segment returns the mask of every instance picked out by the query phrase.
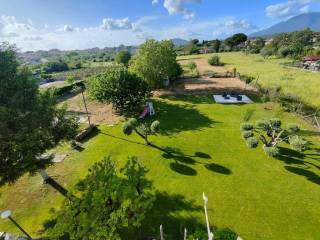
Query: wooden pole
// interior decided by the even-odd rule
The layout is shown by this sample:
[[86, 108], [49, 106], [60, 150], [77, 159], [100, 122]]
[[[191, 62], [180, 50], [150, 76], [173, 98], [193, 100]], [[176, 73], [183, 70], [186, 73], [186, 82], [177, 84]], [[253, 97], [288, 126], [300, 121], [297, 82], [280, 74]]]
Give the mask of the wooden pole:
[[87, 106], [84, 95], [84, 89], [81, 90], [83, 91], [81, 91], [84, 104], [87, 116], [89, 125], [91, 125], [90, 117], [88, 111]]

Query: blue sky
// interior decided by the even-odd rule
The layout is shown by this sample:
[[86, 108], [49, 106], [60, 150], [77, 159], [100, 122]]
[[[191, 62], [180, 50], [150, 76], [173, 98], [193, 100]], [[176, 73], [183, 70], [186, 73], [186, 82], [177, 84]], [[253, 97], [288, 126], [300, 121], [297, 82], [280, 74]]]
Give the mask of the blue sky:
[[0, 41], [6, 41], [16, 44], [22, 50], [32, 50], [58, 48], [63, 49], [81, 49], [94, 47], [117, 46], [121, 44], [130, 45], [136, 45], [150, 38], [160, 39], [177, 38], [189, 39], [193, 38], [206, 39], [223, 38], [237, 32], [250, 33], [266, 27], [295, 15], [312, 11], [320, 11], [320, 0], [225, 0], [221, 1], [213, 0], [0, 0]]

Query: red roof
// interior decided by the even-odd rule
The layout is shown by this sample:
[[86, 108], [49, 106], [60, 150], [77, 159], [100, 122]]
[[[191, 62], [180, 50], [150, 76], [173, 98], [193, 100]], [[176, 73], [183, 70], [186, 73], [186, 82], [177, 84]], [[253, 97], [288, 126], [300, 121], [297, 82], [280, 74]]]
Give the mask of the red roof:
[[320, 56], [306, 56], [308, 57], [304, 57], [303, 60], [304, 61], [319, 61], [320, 60]]

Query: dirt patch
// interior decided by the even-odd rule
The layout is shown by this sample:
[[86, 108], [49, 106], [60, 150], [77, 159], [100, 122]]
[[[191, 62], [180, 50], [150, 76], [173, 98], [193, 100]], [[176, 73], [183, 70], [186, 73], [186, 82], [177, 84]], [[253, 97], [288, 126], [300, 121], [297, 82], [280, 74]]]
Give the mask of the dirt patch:
[[210, 66], [212, 65], [208, 64], [208, 60], [203, 58], [198, 58], [200, 59], [196, 59], [184, 60], [178, 61], [181, 65], [185, 65], [192, 62], [196, 63], [198, 71], [199, 71], [200, 75], [204, 75], [209, 72], [211, 71], [212, 72], [223, 73], [227, 71], [225, 67], [221, 66]]
[[[85, 98], [87, 105], [88, 110], [90, 117], [91, 123], [96, 124], [102, 124], [100, 123], [109, 124], [114, 124], [118, 122], [120, 118], [115, 112], [113, 109], [111, 104], [105, 104], [94, 101], [88, 98], [86, 94], [85, 93]], [[86, 112], [81, 93], [70, 95], [64, 97], [62, 100], [64, 101], [59, 104], [61, 105], [66, 104], [67, 106], [68, 111], [79, 116], [81, 122], [87, 122]]]
[[209, 65], [207, 59], [193, 59], [189, 60], [183, 60], [178, 62], [183, 65], [192, 62], [196, 63], [199, 72], [201, 76], [199, 78], [187, 79], [181, 79], [176, 82], [174, 87], [167, 91], [163, 91], [155, 92], [155, 95], [180, 94], [189, 94], [210, 93], [229, 92], [246, 93], [244, 94], [253, 93], [257, 93], [256, 89], [252, 87], [247, 85], [238, 78], [232, 77], [229, 78], [225, 77], [209, 77], [207, 72], [225, 73], [229, 70], [222, 66], [217, 67]]

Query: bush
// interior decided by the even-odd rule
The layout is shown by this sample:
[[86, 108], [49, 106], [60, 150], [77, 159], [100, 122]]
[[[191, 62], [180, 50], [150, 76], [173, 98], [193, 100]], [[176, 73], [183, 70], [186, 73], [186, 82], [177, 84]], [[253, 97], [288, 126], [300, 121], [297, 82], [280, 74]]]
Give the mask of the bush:
[[270, 119], [270, 123], [273, 128], [280, 128], [282, 124], [281, 120], [276, 118], [272, 118], [274, 119]]
[[256, 138], [252, 137], [251, 137], [247, 139], [246, 142], [247, 146], [250, 148], [256, 148], [257, 147], [259, 142], [258, 141]]
[[151, 124], [150, 128], [153, 133], [155, 133], [159, 131], [160, 127], [160, 122], [159, 121], [155, 121]]
[[279, 155], [279, 148], [275, 147], [270, 147], [264, 146], [263, 148], [265, 153], [270, 157], [275, 157]]
[[117, 55], [115, 59], [116, 62], [120, 64], [123, 64], [124, 66], [128, 66], [129, 62], [131, 58], [131, 53], [127, 51], [120, 51]]
[[240, 129], [242, 130], [240, 131], [249, 131], [253, 130], [254, 127], [253, 124], [249, 123], [244, 123], [242, 124]]
[[133, 129], [132, 125], [128, 122], [126, 122], [125, 124], [124, 122], [122, 129], [124, 134], [127, 135], [131, 135], [131, 134], [133, 130]]
[[292, 124], [288, 124], [287, 127], [288, 132], [292, 134], [295, 133], [296, 133], [300, 131], [300, 127], [296, 124], [290, 123]]
[[251, 137], [253, 137], [253, 135], [254, 135], [252, 131], [243, 131], [242, 133], [242, 137], [245, 139], [247, 139]]
[[266, 130], [269, 128], [269, 122], [266, 120], [260, 120], [256, 122], [256, 124], [257, 128], [261, 129]]
[[289, 142], [291, 146], [292, 149], [297, 151], [302, 152], [308, 149], [309, 147], [309, 143], [305, 140], [296, 135], [289, 137]]
[[218, 55], [213, 55], [210, 59], [209, 57], [208, 63], [213, 66], [220, 66], [224, 65], [220, 62], [220, 59]]
[[151, 94], [148, 84], [136, 75], [128, 71], [126, 67], [117, 65], [108, 67], [106, 72], [90, 78], [88, 79], [87, 84], [88, 90], [91, 97], [101, 102], [105, 103], [109, 103], [113, 104], [113, 107], [121, 113], [127, 114], [135, 113], [140, 110], [142, 105]]
[[215, 234], [215, 238], [213, 239], [218, 240], [237, 240], [238, 236], [235, 232], [228, 228], [224, 228], [226, 229], [221, 229], [216, 231]]

